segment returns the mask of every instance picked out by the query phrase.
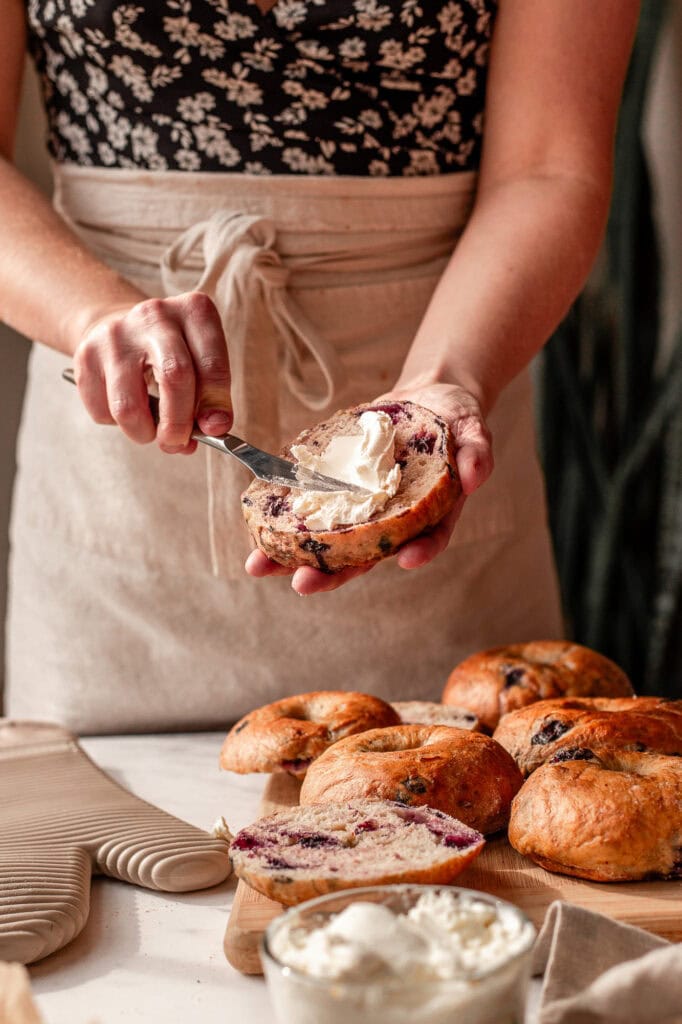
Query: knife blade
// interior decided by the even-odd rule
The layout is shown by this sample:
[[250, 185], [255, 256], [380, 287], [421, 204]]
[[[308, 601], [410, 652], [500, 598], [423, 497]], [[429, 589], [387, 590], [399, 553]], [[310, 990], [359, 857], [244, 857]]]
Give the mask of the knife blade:
[[[325, 492], [346, 491], [367, 495], [371, 493], [360, 486], [333, 478], [301, 467], [297, 464], [264, 451], [229, 433], [221, 436], [211, 436], [203, 434], [196, 424], [190, 438], [235, 458], [257, 478], [276, 485], [299, 489]], [[150, 411], [155, 423], [159, 423], [159, 400], [156, 396], [149, 394]], [[62, 371], [62, 378], [72, 384], [76, 384], [75, 373], [71, 367]]]

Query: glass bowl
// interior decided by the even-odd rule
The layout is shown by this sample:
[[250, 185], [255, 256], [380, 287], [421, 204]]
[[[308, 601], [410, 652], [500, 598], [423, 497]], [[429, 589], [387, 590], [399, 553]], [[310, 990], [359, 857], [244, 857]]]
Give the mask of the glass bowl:
[[[261, 943], [261, 958], [277, 1024], [414, 1024], [456, 1024], [459, 1020], [471, 1024], [522, 1024], [531, 965], [531, 954], [536, 932], [530, 920], [514, 905], [477, 891], [450, 886], [411, 885], [386, 885], [351, 889], [313, 899], [290, 909], [269, 924]], [[275, 949], [293, 932], [299, 937], [322, 927], [352, 903], [363, 902], [380, 903], [396, 914], [406, 914], [424, 893], [451, 893], [460, 908], [472, 903], [482, 903], [491, 908], [498, 919], [512, 920], [518, 931], [518, 939], [509, 954], [492, 965], [468, 966], [466, 970], [453, 978], [410, 976], [409, 968], [397, 973], [373, 962], [372, 950], [367, 950], [367, 977], [319, 977], [286, 963], [286, 953], [276, 956]], [[360, 975], [365, 963], [360, 961]]]

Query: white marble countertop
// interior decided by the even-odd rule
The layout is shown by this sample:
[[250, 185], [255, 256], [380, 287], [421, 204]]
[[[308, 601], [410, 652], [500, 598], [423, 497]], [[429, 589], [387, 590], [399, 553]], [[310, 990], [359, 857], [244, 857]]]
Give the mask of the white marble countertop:
[[[111, 1024], [162, 1021], [166, 1024], [221, 1024], [228, 1021], [274, 1024], [263, 978], [239, 975], [226, 960], [221, 946], [237, 881], [230, 879], [216, 888], [183, 895], [153, 892], [108, 879], [96, 878], [93, 882], [90, 915], [83, 931], [71, 944], [30, 968], [33, 994], [46, 1024]], [[81, 740], [83, 748], [111, 777], [142, 798], [207, 831], [222, 813], [234, 832], [254, 819], [265, 779], [219, 772], [217, 761], [223, 733], [148, 736], [103, 737]]]

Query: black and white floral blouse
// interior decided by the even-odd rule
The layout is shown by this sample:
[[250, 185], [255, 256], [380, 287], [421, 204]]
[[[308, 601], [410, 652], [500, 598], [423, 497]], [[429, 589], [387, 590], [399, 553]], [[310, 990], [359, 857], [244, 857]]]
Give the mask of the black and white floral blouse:
[[51, 153], [57, 160], [105, 167], [323, 175], [429, 175], [476, 168], [479, 162], [488, 47], [496, 0], [280, 0], [264, 15], [253, 0], [154, 0], [126, 3], [115, 0], [27, 0], [29, 46], [43, 82]]

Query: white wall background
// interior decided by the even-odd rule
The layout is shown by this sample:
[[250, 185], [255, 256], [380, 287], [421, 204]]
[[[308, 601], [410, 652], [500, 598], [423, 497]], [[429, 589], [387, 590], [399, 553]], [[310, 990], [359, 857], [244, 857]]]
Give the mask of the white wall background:
[[[658, 57], [651, 94], [646, 136], [657, 194], [657, 205], [665, 270], [663, 285], [664, 334], [669, 344], [682, 318], [682, 119], [682, 2], [671, 4], [670, 18]], [[14, 448], [25, 378], [25, 367], [29, 346], [26, 341], [0, 323], [0, 352], [2, 356], [0, 376], [0, 622], [5, 620], [6, 585], [7, 533], [14, 466]], [[33, 70], [28, 67], [25, 81], [16, 158], [20, 168], [45, 191], [50, 190], [50, 171], [43, 147], [44, 120]], [[4, 664], [3, 635], [0, 631], [0, 667]], [[2, 691], [2, 675], [0, 669], [0, 695]]]

